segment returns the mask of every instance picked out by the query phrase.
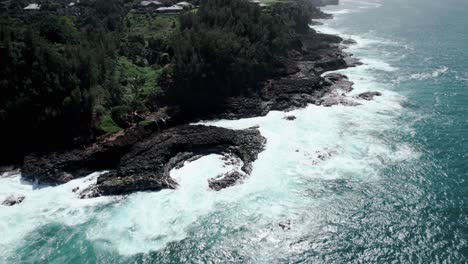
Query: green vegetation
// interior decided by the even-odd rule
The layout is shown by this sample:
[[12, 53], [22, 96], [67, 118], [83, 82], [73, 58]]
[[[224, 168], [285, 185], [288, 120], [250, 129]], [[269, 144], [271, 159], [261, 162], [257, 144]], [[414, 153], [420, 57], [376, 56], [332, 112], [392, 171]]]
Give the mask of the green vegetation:
[[[266, 0], [271, 6], [265, 10], [245, 0], [219, 0], [191, 1], [201, 6], [179, 16], [134, 12], [130, 12], [134, 3], [129, 0], [82, 0], [72, 15], [63, 15], [60, 11], [67, 5], [57, 0], [41, 0], [41, 10], [26, 11], [21, 9], [30, 2], [24, 0], [12, 1], [9, 8], [0, 10], [0, 128], [1, 160], [16, 159], [26, 152], [60, 149], [91, 141], [100, 134], [111, 133], [142, 122], [142, 116], [169, 104], [178, 104], [188, 114], [212, 110], [227, 96], [245, 93], [258, 82], [272, 73], [275, 57], [285, 52], [294, 42], [299, 34], [306, 32], [312, 14], [317, 11], [307, 0]], [[165, 4], [172, 4], [177, 0], [165, 0]]]
[[111, 117], [110, 115], [106, 115], [102, 117], [102, 120], [98, 126], [97, 129], [103, 133], [107, 134], [108, 133], [114, 133], [120, 131], [122, 128], [119, 127], [114, 121]]
[[125, 81], [124, 83], [125, 85], [123, 91], [123, 98], [125, 102], [129, 103], [135, 100], [143, 100], [152, 93], [156, 94], [161, 92], [160, 88], [157, 86], [157, 82], [160, 75], [162, 71], [162, 69], [155, 70], [152, 66], [139, 66], [134, 64], [125, 57], [120, 57], [117, 62], [117, 67], [122, 76]]
[[187, 13], [180, 17], [180, 31], [173, 40], [174, 57], [171, 70], [165, 73], [172, 81], [166, 92], [174, 103], [178, 104], [187, 109], [189, 113], [196, 113], [200, 111], [210, 111], [221, 103], [224, 97], [244, 93], [248, 87], [252, 87], [258, 82], [272, 73], [276, 55], [282, 54], [290, 48], [297, 38], [297, 34], [305, 33], [309, 29], [308, 25], [315, 8], [306, 0], [288, 1], [283, 4], [274, 4], [268, 9], [264, 11], [258, 6], [242, 0], [206, 0], [200, 7], [196, 13]]
[[170, 15], [156, 14], [148, 13], [144, 14], [134, 13], [129, 13], [126, 18], [126, 24], [127, 34], [131, 36], [144, 36], [145, 39], [157, 38], [162, 39], [170, 39], [173, 33], [177, 31], [179, 27], [179, 21], [178, 16]]
[[119, 57], [121, 37], [124, 33], [123, 19], [128, 11], [123, 0], [83, 0], [80, 6], [81, 16], [61, 16], [50, 3], [43, 2], [44, 7], [41, 11], [24, 12], [19, 5], [17, 10], [10, 10], [0, 17], [0, 84], [1, 89], [0, 104], [0, 144], [3, 148], [1, 160], [14, 159], [27, 151], [36, 151], [50, 150], [82, 143], [92, 139], [101, 128], [105, 131], [115, 131], [109, 122], [99, 125], [99, 120], [106, 120], [105, 116], [113, 107], [125, 103], [124, 90], [116, 62]]

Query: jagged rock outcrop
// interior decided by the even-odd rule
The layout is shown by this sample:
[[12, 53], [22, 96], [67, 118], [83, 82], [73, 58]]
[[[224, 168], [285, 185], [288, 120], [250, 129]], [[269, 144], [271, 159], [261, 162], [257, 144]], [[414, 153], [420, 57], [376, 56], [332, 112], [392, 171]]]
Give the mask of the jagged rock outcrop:
[[373, 100], [375, 96], [382, 96], [382, 93], [378, 92], [372, 92], [368, 91], [370, 92], [365, 92], [358, 95], [358, 98], [363, 99], [368, 101]]
[[[151, 132], [141, 128], [120, 136], [113, 141], [95, 145], [83, 149], [60, 153], [54, 153], [42, 156], [31, 155], [26, 158], [23, 168], [25, 179], [48, 184], [61, 184], [94, 171], [107, 169], [111, 171], [98, 177], [96, 184], [87, 189], [80, 192], [81, 198], [125, 194], [140, 191], [154, 191], [177, 188], [177, 184], [170, 176], [170, 171], [188, 159], [214, 153], [232, 155], [239, 158], [244, 164], [240, 169], [244, 176], [250, 174], [253, 162], [263, 147], [265, 140], [257, 129], [234, 130], [216, 127], [199, 125], [183, 125], [161, 131]], [[222, 181], [213, 179], [212, 188], [218, 190], [228, 187], [236, 183], [241, 178], [233, 175]]]
[[296, 116], [292, 115], [288, 115], [290, 116], [285, 116], [284, 119], [290, 121], [292, 121], [296, 119]]
[[7, 206], [13, 206], [19, 204], [23, 202], [25, 198], [25, 196], [19, 195], [9, 195], [2, 203], [2, 205]]
[[353, 106], [359, 104], [348, 98], [341, 95], [348, 92], [352, 89], [352, 85], [343, 74], [330, 74], [321, 78], [322, 73], [359, 65], [361, 63], [350, 54], [343, 51], [340, 43], [344, 40], [339, 36], [317, 33], [313, 31], [301, 37], [301, 49], [290, 51], [288, 57], [280, 59], [283, 69], [278, 70], [277, 77], [266, 80], [256, 87], [249, 90], [250, 92], [242, 96], [226, 98], [220, 112], [214, 113], [200, 117], [200, 119], [209, 119], [213, 118], [232, 119], [262, 116], [273, 110], [286, 111], [304, 107], [310, 104], [329, 106], [340, 104]]
[[[134, 145], [131, 149], [121, 160], [117, 169], [99, 177], [96, 185], [82, 192], [82, 197], [91, 197], [107, 195], [123, 194], [138, 191], [155, 191], [163, 189], [173, 189], [177, 187], [177, 183], [169, 176], [171, 170], [190, 158], [214, 153], [236, 155], [244, 164], [241, 169], [246, 175], [250, 174], [252, 163], [263, 148], [265, 140], [257, 129], [233, 130], [223, 128], [198, 125], [200, 126], [184, 126], [172, 128], [153, 135], [145, 140]], [[229, 177], [231, 181], [217, 182], [216, 187], [209, 186], [217, 190], [233, 185], [241, 177]]]
[[153, 133], [153, 130], [142, 127], [135, 127], [117, 133], [100, 141], [96, 142], [95, 144], [78, 149], [67, 151], [51, 153], [45, 155], [41, 154], [30, 154], [25, 157], [21, 170], [23, 179], [37, 183], [53, 185], [65, 183], [69, 181], [86, 175], [96, 171], [103, 170], [115, 167], [120, 162], [120, 158], [127, 153], [134, 144]]

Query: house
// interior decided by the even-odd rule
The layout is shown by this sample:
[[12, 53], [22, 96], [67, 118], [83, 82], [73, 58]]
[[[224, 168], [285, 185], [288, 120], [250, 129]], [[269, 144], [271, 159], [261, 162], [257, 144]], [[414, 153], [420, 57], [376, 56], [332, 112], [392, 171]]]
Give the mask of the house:
[[24, 8], [22, 9], [27, 10], [40, 10], [41, 7], [42, 6], [36, 3], [32, 3], [30, 4]]
[[162, 3], [156, 0], [147, 0], [149, 1], [144, 0], [146, 1], [141, 1], [139, 4], [139, 8], [145, 8], [143, 9], [150, 8], [157, 8], [163, 5]]
[[185, 9], [181, 6], [177, 5], [172, 5], [174, 6], [166, 7], [161, 7], [155, 10], [159, 13], [174, 14], [182, 13], [181, 12]]
[[175, 5], [180, 6], [185, 9], [191, 9], [193, 8], [193, 4], [189, 3], [190, 2], [182, 1], [184, 2], [180, 2]]
[[257, 5], [262, 8], [265, 8], [270, 6], [266, 4], [259, 0], [249, 0], [250, 3]]

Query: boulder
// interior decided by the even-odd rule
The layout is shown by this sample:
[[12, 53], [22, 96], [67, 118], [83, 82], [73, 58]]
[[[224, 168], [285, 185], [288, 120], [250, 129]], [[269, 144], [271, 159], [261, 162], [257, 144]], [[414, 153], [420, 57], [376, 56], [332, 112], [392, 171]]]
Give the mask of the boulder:
[[238, 171], [232, 171], [219, 176], [208, 180], [209, 186], [212, 190], [218, 191], [232, 186], [236, 184], [241, 180], [246, 177], [246, 174]]
[[354, 40], [350, 38], [346, 39], [345, 38], [342, 42], [342, 44], [347, 45], [354, 45], [358, 43]]
[[25, 198], [25, 196], [19, 195], [9, 195], [2, 203], [2, 205], [9, 206], [11, 206], [19, 204], [23, 202]]
[[283, 221], [278, 224], [280, 228], [281, 227], [284, 230], [290, 230], [291, 228], [291, 221], [289, 220], [285, 221]]
[[365, 92], [358, 95], [358, 98], [370, 101], [371, 100], [373, 100], [375, 96], [380, 96], [383, 94], [379, 92], [372, 92], [368, 91], [370, 92]]

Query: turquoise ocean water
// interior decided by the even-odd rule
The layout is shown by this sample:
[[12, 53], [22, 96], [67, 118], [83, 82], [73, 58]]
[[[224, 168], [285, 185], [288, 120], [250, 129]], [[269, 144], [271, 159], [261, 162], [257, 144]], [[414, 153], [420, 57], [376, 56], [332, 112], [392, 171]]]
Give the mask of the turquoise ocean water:
[[[338, 34], [358, 41], [348, 49], [364, 62], [363, 66], [342, 71], [356, 84], [351, 96], [367, 91], [380, 91], [384, 96], [356, 107], [335, 106], [330, 108], [311, 106], [288, 113], [271, 112], [267, 116], [233, 121], [208, 121], [204, 123], [232, 128], [244, 128], [257, 125], [268, 141], [265, 149], [254, 164], [253, 174], [241, 185], [218, 192], [208, 191], [206, 180], [227, 169], [217, 155], [207, 156], [172, 172], [172, 176], [181, 184], [179, 190], [134, 194], [124, 197], [109, 197], [80, 201], [71, 190], [78, 186], [84, 187], [95, 180], [96, 174], [57, 187], [37, 188], [21, 181], [19, 175], [0, 178], [0, 200], [11, 194], [23, 194], [27, 198], [22, 204], [12, 207], [0, 207], [0, 263], [326, 263], [468, 263], [468, 0], [341, 0], [340, 6], [324, 8], [336, 18], [322, 21], [324, 25], [315, 27], [319, 31]], [[316, 158], [320, 153], [331, 153], [330, 158], [324, 161]], [[290, 113], [298, 117], [293, 122], [282, 118]], [[280, 223], [290, 225], [290, 230], [281, 229]]]

